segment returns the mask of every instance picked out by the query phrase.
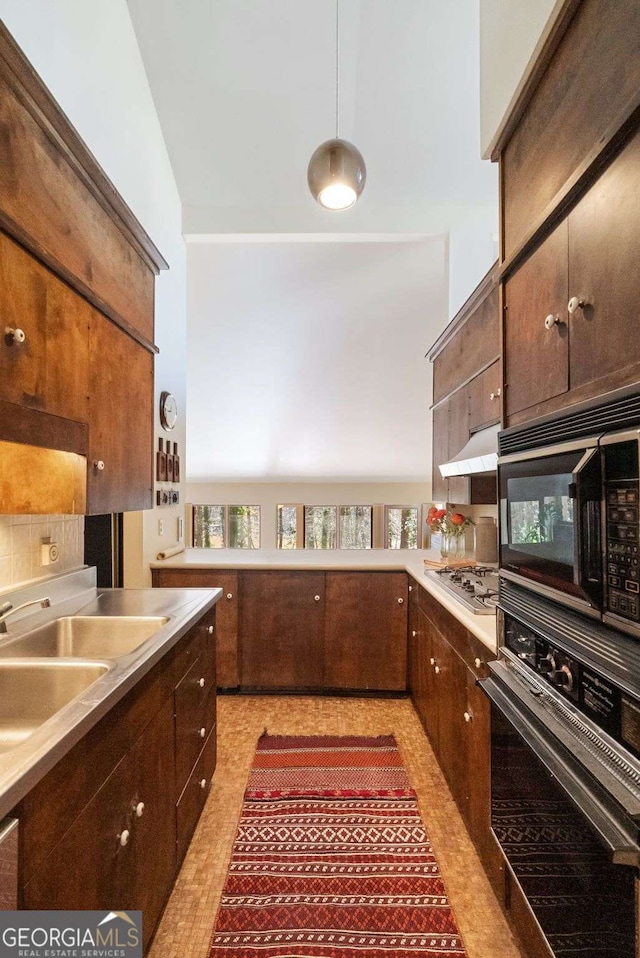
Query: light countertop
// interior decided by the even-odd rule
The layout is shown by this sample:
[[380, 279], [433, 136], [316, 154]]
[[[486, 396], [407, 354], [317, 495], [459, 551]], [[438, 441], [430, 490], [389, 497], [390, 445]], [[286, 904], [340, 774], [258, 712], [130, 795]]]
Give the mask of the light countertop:
[[467, 610], [435, 582], [430, 581], [424, 574], [424, 560], [440, 561], [439, 550], [289, 550], [267, 549], [250, 550], [220, 549], [188, 549], [168, 559], [151, 563], [151, 568], [206, 569], [298, 570], [319, 571], [327, 570], [356, 571], [401, 571], [409, 573], [415, 581], [433, 595], [445, 608], [494, 653], [497, 648], [495, 615], [477, 615]]

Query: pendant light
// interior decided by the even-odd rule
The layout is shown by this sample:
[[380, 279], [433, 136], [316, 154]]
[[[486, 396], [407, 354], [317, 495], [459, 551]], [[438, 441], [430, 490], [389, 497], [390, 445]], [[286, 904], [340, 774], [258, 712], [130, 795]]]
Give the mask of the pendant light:
[[322, 143], [315, 151], [310, 160], [307, 173], [307, 178], [310, 191], [319, 204], [327, 209], [338, 211], [347, 209], [353, 206], [364, 188], [366, 180], [366, 167], [363, 157], [356, 147], [348, 141], [339, 138], [339, 0], [336, 0], [336, 137]]

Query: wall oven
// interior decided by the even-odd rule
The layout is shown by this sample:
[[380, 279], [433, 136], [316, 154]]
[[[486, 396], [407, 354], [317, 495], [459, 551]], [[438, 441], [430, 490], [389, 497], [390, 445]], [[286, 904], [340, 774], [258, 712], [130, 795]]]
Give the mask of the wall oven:
[[479, 682], [491, 700], [491, 828], [513, 878], [519, 885], [553, 958], [637, 958], [638, 870], [640, 854], [640, 645], [631, 637], [617, 635], [599, 622], [585, 620], [578, 612], [562, 608], [508, 580], [502, 581], [499, 617], [504, 641], [501, 660], [490, 664], [491, 676]]

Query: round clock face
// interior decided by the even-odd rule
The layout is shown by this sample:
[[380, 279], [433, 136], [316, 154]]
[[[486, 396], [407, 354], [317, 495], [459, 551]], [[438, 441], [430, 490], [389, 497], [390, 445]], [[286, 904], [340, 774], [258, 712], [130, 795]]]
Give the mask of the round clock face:
[[175, 397], [170, 392], [162, 392], [160, 399], [160, 418], [161, 424], [164, 428], [169, 430], [173, 429], [176, 423], [178, 411]]

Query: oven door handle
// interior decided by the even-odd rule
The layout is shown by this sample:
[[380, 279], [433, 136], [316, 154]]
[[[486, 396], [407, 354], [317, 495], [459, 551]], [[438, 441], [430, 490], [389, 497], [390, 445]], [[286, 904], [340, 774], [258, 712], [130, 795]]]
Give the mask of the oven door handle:
[[575, 548], [574, 581], [579, 587], [584, 595], [597, 607], [601, 607], [602, 593], [601, 496], [601, 462], [599, 449], [588, 449], [576, 467], [572, 477], [570, 493], [574, 500], [575, 519], [574, 524]]
[[640, 851], [634, 834], [616, 816], [612, 801], [607, 802], [607, 797], [589, 778], [582, 767], [559, 747], [553, 747], [551, 739], [544, 736], [537, 728], [538, 723], [533, 715], [524, 713], [511, 693], [505, 693], [501, 683], [492, 675], [476, 682], [547, 770], [555, 779], [570, 800], [586, 819], [611, 857], [613, 863], [636, 866], [640, 865]]

